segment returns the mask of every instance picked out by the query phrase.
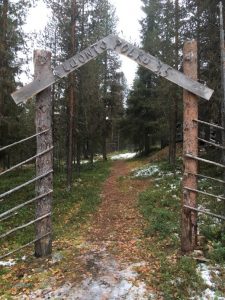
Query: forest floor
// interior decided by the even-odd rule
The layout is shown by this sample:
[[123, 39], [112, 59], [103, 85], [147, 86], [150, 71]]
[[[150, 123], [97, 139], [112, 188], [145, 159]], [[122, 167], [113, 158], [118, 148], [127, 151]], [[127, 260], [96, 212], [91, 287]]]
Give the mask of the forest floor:
[[137, 166], [137, 162], [115, 161], [112, 166], [111, 173], [103, 187], [101, 196], [102, 200], [100, 206], [92, 217], [88, 226], [84, 230], [82, 234], [82, 244], [79, 245], [79, 249], [76, 258], [76, 267], [74, 271], [69, 265], [67, 273], [73, 273], [82, 274], [78, 284], [77, 280], [67, 282], [62, 286], [56, 289], [50, 287], [40, 290], [35, 291], [28, 295], [23, 297], [23, 299], [83, 299], [88, 300], [145, 299], [151, 299], [150, 296], [155, 294], [155, 290], [150, 287], [139, 274], [144, 273], [155, 267], [151, 254], [143, 247], [144, 239], [143, 233], [144, 223], [144, 219], [140, 214], [137, 206], [139, 193], [145, 190], [152, 182], [148, 179], [144, 180], [138, 179], [131, 179], [129, 175], [132, 169]]
[[[225, 267], [221, 264], [207, 263], [202, 250], [200, 260], [189, 256], [180, 255], [179, 226], [181, 169], [178, 168], [176, 176], [172, 173], [165, 161], [167, 154], [167, 148], [151, 156], [144, 159], [118, 160], [109, 163], [110, 173], [106, 173], [106, 164], [101, 164], [90, 171], [81, 179], [75, 180], [73, 191], [81, 201], [70, 199], [65, 202], [64, 188], [58, 191], [56, 186], [57, 201], [55, 227], [57, 235], [53, 243], [53, 253], [51, 257], [40, 259], [33, 258], [32, 251], [26, 253], [26, 257], [10, 267], [0, 269], [0, 287], [0, 299], [51, 299], [98, 300], [151, 300], [214, 299], [225, 300], [225, 294], [224, 280], [225, 276]], [[100, 194], [100, 202], [95, 196]], [[95, 193], [94, 185], [98, 186]]]

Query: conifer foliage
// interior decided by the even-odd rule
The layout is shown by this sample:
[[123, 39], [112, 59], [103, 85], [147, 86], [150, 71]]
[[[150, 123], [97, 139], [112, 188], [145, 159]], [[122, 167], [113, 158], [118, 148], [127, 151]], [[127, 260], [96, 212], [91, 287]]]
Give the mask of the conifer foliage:
[[[220, 116], [220, 52], [219, 37], [218, 0], [210, 1], [196, 1], [188, 0], [184, 1], [176, 0], [142, 0], [145, 16], [141, 23], [142, 27], [142, 48], [171, 66], [182, 71], [182, 51], [184, 40], [195, 38], [198, 42], [198, 47], [199, 81], [206, 84], [215, 90], [213, 98], [209, 103], [199, 101], [201, 118], [207, 120], [219, 122]], [[133, 137], [133, 141], [140, 151], [148, 152], [149, 147], [157, 145], [170, 145], [170, 155], [169, 160], [173, 165], [175, 162], [175, 142], [181, 141], [182, 109], [182, 90], [174, 85], [173, 85], [143, 69], [139, 68], [135, 82], [128, 98], [127, 119], [127, 123], [129, 134]], [[138, 135], [138, 128], [143, 133]]]

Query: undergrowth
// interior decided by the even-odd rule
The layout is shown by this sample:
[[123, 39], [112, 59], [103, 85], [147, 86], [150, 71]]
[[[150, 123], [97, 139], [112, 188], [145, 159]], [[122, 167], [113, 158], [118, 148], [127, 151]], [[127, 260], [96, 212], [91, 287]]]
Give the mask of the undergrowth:
[[[54, 174], [54, 186], [53, 201], [52, 205], [53, 209], [53, 222], [54, 238], [61, 238], [59, 237], [73, 234], [75, 237], [75, 231], [81, 224], [87, 220], [89, 215], [95, 210], [100, 201], [100, 192], [102, 184], [109, 173], [110, 162], [98, 162], [93, 165], [82, 165], [82, 169], [79, 178], [74, 173], [74, 180], [71, 191], [68, 191], [66, 185], [66, 177], [65, 173], [58, 173]], [[16, 227], [35, 219], [35, 204], [31, 204], [21, 209], [14, 215], [0, 222], [0, 234], [4, 233]], [[7, 238], [1, 240], [1, 249], [0, 254], [8, 253], [7, 252], [27, 243], [34, 239], [34, 225], [32, 225], [11, 235]], [[1, 178], [0, 187], [0, 193], [3, 193], [18, 185], [23, 183], [35, 176], [34, 170], [30, 168], [28, 169], [21, 169], [11, 173]], [[9, 196], [5, 197], [0, 206], [0, 213], [2, 213], [17, 205], [35, 197], [35, 186], [32, 184], [27, 187]], [[20, 256], [27, 251], [23, 251], [16, 256], [22, 257]]]
[[[200, 294], [207, 288], [197, 271], [197, 262], [193, 258], [180, 255], [180, 226], [181, 198], [181, 164], [178, 165], [178, 172], [174, 176], [170, 166], [165, 161], [155, 164], [159, 171], [155, 173], [151, 176], [153, 183], [150, 188], [140, 195], [139, 204], [141, 212], [146, 219], [145, 236], [151, 238], [151, 243], [149, 246], [149, 251], [153, 252], [155, 257], [159, 262], [159, 269], [155, 273], [153, 282], [156, 288], [160, 289], [164, 299], [188, 299]], [[211, 240], [211, 249], [204, 249], [206, 257], [221, 263], [225, 260], [224, 234], [222, 223], [206, 216], [200, 215], [199, 224], [200, 230], [200, 234], [205, 235], [207, 246]], [[214, 212], [218, 212], [222, 209], [220, 201], [215, 207], [215, 202], [205, 197], [198, 197], [198, 203], [209, 209], [213, 209]], [[204, 180], [200, 181], [199, 188], [205, 190], [220, 194], [222, 191], [220, 187]], [[221, 284], [217, 281], [217, 287], [220, 294], [225, 292]], [[204, 170], [209, 173], [213, 171]], [[223, 271], [220, 276], [224, 276]]]

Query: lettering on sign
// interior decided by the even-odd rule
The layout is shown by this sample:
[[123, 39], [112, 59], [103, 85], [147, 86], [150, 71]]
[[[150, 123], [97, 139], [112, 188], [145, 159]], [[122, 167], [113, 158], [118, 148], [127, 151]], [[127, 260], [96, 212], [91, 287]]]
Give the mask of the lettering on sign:
[[81, 64], [85, 64], [86, 60], [85, 56], [82, 54], [80, 54], [78, 58], [78, 59]]
[[71, 68], [75, 68], [79, 65], [78, 64], [74, 58], [70, 59], [70, 64]]
[[107, 44], [105, 41], [102, 41], [100, 47], [102, 50], [107, 50], [108, 49]]
[[92, 58], [93, 58], [94, 54], [93, 56], [92, 52], [90, 48], [86, 50], [85, 53], [87, 59]]
[[62, 78], [69, 74], [69, 73], [85, 64], [99, 55], [109, 48], [107, 43], [107, 39], [104, 39], [82, 51], [78, 54], [66, 61], [61, 65], [55, 68], [54, 73], [54, 75], [58, 78]]
[[92, 46], [90, 47], [95, 51], [95, 55], [98, 54], [96, 55], [100, 54], [98, 51], [98, 50], [97, 46], [99, 45], [95, 44]]
[[148, 54], [141, 50], [125, 42], [125, 44], [122, 40], [118, 39], [117, 38], [116, 43], [114, 50], [115, 50], [135, 60], [136, 62], [144, 65], [148, 65], [151, 59], [151, 58]]
[[43, 75], [41, 79], [36, 80], [17, 91], [12, 94], [12, 96], [16, 103], [24, 102], [41, 91], [50, 86], [76, 69], [82, 66], [91, 60], [96, 58], [100, 54], [107, 50], [113, 50], [128, 57], [151, 71], [157, 75], [164, 77], [168, 80], [197, 95], [205, 99], [209, 100], [213, 94], [213, 90], [189, 78], [182, 73], [163, 63], [157, 58], [118, 37], [113, 35], [110, 35], [97, 42], [74, 56], [55, 68], [52, 73]]

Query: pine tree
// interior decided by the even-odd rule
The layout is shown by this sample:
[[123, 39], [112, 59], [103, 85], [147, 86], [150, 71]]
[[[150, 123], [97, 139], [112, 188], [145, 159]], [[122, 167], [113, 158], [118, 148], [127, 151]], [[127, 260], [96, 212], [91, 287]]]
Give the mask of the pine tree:
[[[119, 63], [117, 58], [114, 54], [108, 53], [104, 53], [96, 59], [83, 66], [73, 74], [75, 80], [76, 103], [74, 115], [72, 119], [75, 124], [73, 138], [73, 149], [76, 148], [76, 158], [78, 170], [82, 154], [90, 157], [91, 162], [95, 152], [102, 152], [107, 153], [102, 148], [106, 149], [106, 140], [110, 135], [111, 128], [106, 119], [107, 110], [109, 99], [113, 99], [111, 91], [116, 82], [120, 87], [120, 81], [118, 74]], [[77, 1], [76, 6], [76, 30], [75, 37], [76, 45], [71, 47], [70, 43], [71, 39], [69, 34], [71, 26], [71, 20], [68, 16], [68, 8], [72, 2], [68, 0], [61, 2], [51, 0], [47, 2], [53, 13], [54, 18], [47, 28], [57, 28], [57, 39], [58, 57], [55, 61], [62, 61], [72, 56], [70, 49], [74, 49], [77, 53], [115, 30], [115, 18], [114, 13], [107, 0], [97, 0], [93, 1], [87, 0]], [[70, 107], [66, 107], [69, 97], [69, 86], [67, 80], [63, 80], [60, 85], [56, 85], [55, 90], [58, 96], [55, 100], [55, 107], [58, 113], [56, 117], [59, 122], [63, 122], [61, 115], [66, 110], [71, 111]], [[50, 34], [52, 42], [47, 41], [46, 45], [54, 46], [54, 34]], [[55, 132], [59, 125], [55, 123]], [[65, 149], [65, 144], [59, 148]], [[59, 130], [61, 133], [61, 128], [65, 128], [64, 124]]]
[[[1, 57], [0, 62], [0, 146], [5, 145], [10, 143], [21, 137], [22, 138], [27, 131], [26, 125], [24, 129], [20, 131], [20, 137], [18, 133], [18, 129], [23, 127], [24, 108], [16, 106], [10, 95], [20, 83], [18, 79], [22, 68], [22, 63], [24, 62], [20, 57], [26, 49], [26, 36], [23, 31], [22, 27], [26, 19], [26, 15], [31, 5], [32, 1], [26, 0], [18, 1], [0, 0], [0, 57]], [[10, 163], [9, 153], [0, 153], [8, 160], [8, 167]], [[13, 159], [16, 159], [15, 155], [11, 155]]]

